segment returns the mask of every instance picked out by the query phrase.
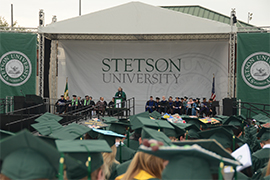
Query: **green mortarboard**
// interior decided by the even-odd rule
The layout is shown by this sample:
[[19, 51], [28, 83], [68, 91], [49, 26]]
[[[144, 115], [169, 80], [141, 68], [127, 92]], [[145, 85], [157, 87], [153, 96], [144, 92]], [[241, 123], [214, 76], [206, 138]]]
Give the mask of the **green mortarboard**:
[[238, 115], [237, 117], [243, 120], [246, 120], [247, 119], [246, 116], [245, 117], [242, 113], [241, 115]]
[[57, 115], [47, 112], [45, 113], [36, 119], [35, 120], [36, 122], [40, 122], [48, 120], [55, 120], [57, 122], [63, 119], [63, 117]]
[[144, 139], [154, 139], [158, 141], [160, 141], [167, 145], [170, 145], [172, 143], [170, 139], [162, 132], [160, 132], [156, 130], [150, 128], [144, 127], [142, 129], [142, 133], [141, 138]]
[[268, 123], [270, 122], [270, 118], [265, 115], [261, 114], [258, 114], [252, 117], [252, 118], [259, 122], [263, 124]]
[[229, 117], [230, 116], [218, 115], [217, 115], [216, 114], [215, 119], [216, 117], [220, 119], [220, 120], [223, 124]]
[[121, 118], [120, 117], [119, 122], [128, 123], [130, 124], [130, 122], [128, 118]]
[[110, 130], [119, 134], [126, 134], [126, 127], [130, 127], [131, 125], [129, 123], [119, 122], [111, 122], [110, 125], [111, 123], [109, 130]]
[[2, 169], [1, 173], [11, 179], [54, 179], [58, 173], [58, 169], [60, 154], [56, 149], [43, 141], [37, 137], [33, 136], [31, 133], [26, 130], [23, 130], [15, 135], [7, 138], [0, 142], [1, 153], [0, 154], [0, 159], [3, 160]]
[[162, 116], [159, 112], [155, 111], [154, 110], [151, 114], [150, 112], [150, 116], [154, 118], [155, 119], [159, 120], [163, 117]]
[[198, 134], [200, 131], [200, 129], [194, 124], [192, 124], [184, 129], [188, 130], [187, 131], [186, 137], [187, 135], [188, 137], [189, 138], [196, 139], [200, 139], [200, 135]]
[[154, 120], [149, 118], [141, 117], [136, 117], [136, 118], [131, 120], [132, 129], [134, 130], [140, 128], [142, 128], [144, 126], [158, 128], [165, 128], [174, 129], [174, 128], [169, 122], [161, 120]]
[[[233, 144], [233, 139], [234, 135], [230, 132], [224, 128], [223, 127], [220, 127], [216, 128], [204, 131], [199, 132], [199, 135], [205, 139], [214, 139], [218, 142], [225, 148], [230, 148]], [[242, 142], [241, 140], [236, 137], [235, 138], [235, 142], [237, 143]]]
[[195, 140], [177, 141], [172, 143], [178, 146], [180, 146], [191, 145], [189, 146], [196, 144], [207, 150], [211, 151], [223, 157], [230, 159], [235, 160], [227, 150], [219, 143], [214, 139], [197, 139], [199, 140]]
[[175, 129], [162, 128], [162, 132], [168, 137], [178, 137], [178, 134]]
[[8, 131], [2, 130], [0, 128], [0, 141], [6, 138], [7, 137], [9, 137], [14, 135], [16, 134]]
[[58, 130], [53, 132], [50, 136], [58, 139], [67, 140], [73, 140], [82, 136], [86, 133], [90, 131], [90, 128], [86, 127], [85, 126], [74, 123], [73, 123]]
[[133, 121], [131, 120], [138, 118], [136, 117], [141, 117], [150, 118], [149, 112], [147, 111], [145, 112], [140, 113], [130, 116], [129, 117], [130, 121]]
[[[105, 140], [56, 140], [57, 149], [61, 152], [67, 153], [68, 155], [81, 162], [82, 162], [82, 166], [77, 167], [74, 171], [74, 168], [69, 168], [67, 165], [67, 175], [69, 179], [80, 179], [88, 175], [88, 172], [90, 176], [92, 171], [93, 172], [101, 166], [102, 166], [103, 162], [103, 157], [101, 153], [102, 152], [112, 152], [111, 148], [108, 145]], [[90, 156], [91, 168], [92, 169], [88, 169], [88, 162]]]
[[102, 130], [93, 128], [92, 130], [98, 133], [99, 133], [99, 135], [98, 139], [102, 139], [106, 140], [106, 141], [109, 145], [111, 148], [115, 143], [115, 138], [124, 138], [125, 136], [114, 132], [112, 131], [106, 130]]
[[152, 151], [152, 147], [147, 147], [142, 145], [139, 150], [143, 152], [148, 153], [166, 160], [169, 160], [169, 163], [163, 171], [162, 175], [162, 179], [166, 180], [169, 179], [179, 179], [180, 176], [182, 180], [183, 179], [212, 179], [212, 175], [211, 168], [219, 167], [221, 161], [223, 161], [225, 165], [229, 165], [234, 166], [241, 165], [238, 161], [226, 158], [205, 149], [195, 144], [191, 146], [186, 145], [181, 147], [179, 146], [161, 146], [157, 151]]
[[61, 124], [60, 125], [57, 121], [51, 120], [47, 120], [45, 121], [40, 121], [39, 123], [31, 124], [32, 127], [38, 131], [41, 135], [45, 136], [49, 135], [54, 132], [57, 131], [58, 131], [63, 128]]
[[192, 125], [193, 124], [183, 123], [171, 123], [175, 128], [175, 130], [177, 134], [177, 136], [181, 136], [185, 134], [186, 132], [186, 128]]
[[208, 128], [206, 127], [208, 126], [197, 118], [187, 117], [183, 117], [181, 116], [182, 119], [186, 121], [186, 122], [190, 124], [195, 124], [200, 130], [202, 126], [203, 130], [204, 129]]
[[262, 141], [266, 141], [270, 139], [270, 128], [268, 128], [262, 127], [262, 128], [257, 135], [257, 138], [258, 136], [260, 143]]
[[119, 120], [113, 117], [102, 117], [102, 118], [106, 123], [109, 122], [117, 122]]
[[99, 133], [96, 132], [91, 129], [88, 133], [91, 138], [93, 139], [97, 139], [99, 134]]
[[227, 125], [242, 126], [242, 122], [244, 126], [246, 123], [245, 121], [240, 118], [236, 116], [231, 116], [222, 124], [226, 125], [227, 123]]
[[52, 146], [56, 148], [55, 140], [57, 140], [55, 138], [47, 136], [36, 136], [41, 139]]

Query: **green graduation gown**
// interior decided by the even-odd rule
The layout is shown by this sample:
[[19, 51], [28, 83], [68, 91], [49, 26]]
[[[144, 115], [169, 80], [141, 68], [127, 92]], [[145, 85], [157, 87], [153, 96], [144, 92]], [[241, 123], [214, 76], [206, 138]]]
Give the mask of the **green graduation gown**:
[[[132, 159], [134, 156], [136, 152], [136, 151], [130, 148], [128, 148], [125, 144], [121, 146], [122, 156], [122, 163]], [[120, 144], [117, 148], [116, 158], [117, 162], [118, 160], [121, 164], [120, 159]]]
[[260, 150], [259, 150], [252, 154], [252, 163], [253, 173], [254, 173], [259, 170], [259, 169], [264, 167], [267, 162], [269, 161], [270, 149], [270, 148], [264, 148]]
[[[129, 142], [129, 148], [133, 149], [133, 150], [137, 151], [140, 145], [139, 146], [139, 141], [135, 141], [137, 140], [130, 139]], [[124, 142], [127, 146], [127, 139], [125, 139]]]

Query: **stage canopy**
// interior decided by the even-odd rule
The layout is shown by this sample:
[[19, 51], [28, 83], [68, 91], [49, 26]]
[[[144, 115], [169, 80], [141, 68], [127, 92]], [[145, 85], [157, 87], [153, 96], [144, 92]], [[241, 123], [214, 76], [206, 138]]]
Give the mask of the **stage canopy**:
[[200, 34], [223, 33], [227, 33], [231, 32], [231, 26], [227, 24], [182, 13], [138, 2], [132, 2], [97, 12], [96, 12], [53, 23], [39, 29], [39, 33], [52, 34]]

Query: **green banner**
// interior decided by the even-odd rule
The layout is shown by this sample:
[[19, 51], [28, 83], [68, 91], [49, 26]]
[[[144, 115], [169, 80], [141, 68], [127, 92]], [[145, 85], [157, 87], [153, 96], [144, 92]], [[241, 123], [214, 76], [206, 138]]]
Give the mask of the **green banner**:
[[237, 36], [237, 99], [241, 99], [242, 102], [261, 103], [266, 104], [270, 104], [270, 33], [238, 33]]
[[0, 32], [0, 69], [1, 67], [0, 76], [0, 98], [4, 98], [7, 96], [21, 96], [27, 94], [36, 94], [36, 72], [37, 50], [37, 38], [36, 40], [37, 35], [32, 33], [18, 33], [4, 32]]

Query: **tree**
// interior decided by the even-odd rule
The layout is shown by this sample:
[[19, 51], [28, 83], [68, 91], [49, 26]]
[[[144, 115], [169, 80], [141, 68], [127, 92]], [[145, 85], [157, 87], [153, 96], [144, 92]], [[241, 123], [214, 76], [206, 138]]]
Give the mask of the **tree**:
[[[0, 16], [0, 28], [3, 30], [9, 30], [10, 28], [10, 26], [6, 19], [4, 17]], [[16, 20], [13, 24], [13, 28], [14, 27], [18, 24]]]

